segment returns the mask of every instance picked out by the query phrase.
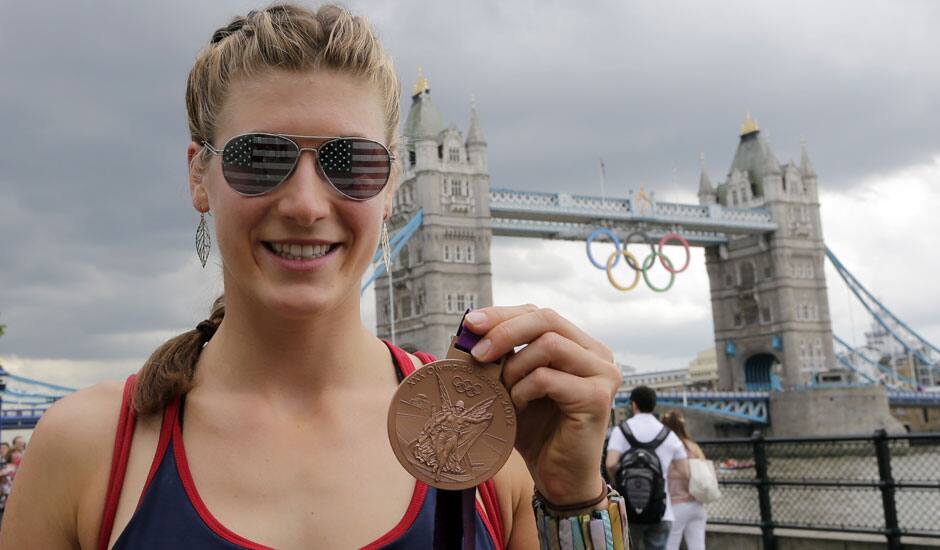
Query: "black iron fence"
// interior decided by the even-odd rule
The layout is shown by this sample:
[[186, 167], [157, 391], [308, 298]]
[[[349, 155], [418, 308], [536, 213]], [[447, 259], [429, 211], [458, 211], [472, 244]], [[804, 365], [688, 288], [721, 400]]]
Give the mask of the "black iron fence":
[[774, 528], [781, 528], [875, 534], [884, 535], [890, 549], [899, 549], [901, 535], [940, 539], [940, 433], [892, 435], [879, 431], [870, 436], [788, 438], [765, 438], [758, 433], [749, 438], [699, 441], [707, 457], [715, 462], [723, 497], [707, 506], [709, 523], [757, 527], [761, 529], [765, 550], [775, 549]]

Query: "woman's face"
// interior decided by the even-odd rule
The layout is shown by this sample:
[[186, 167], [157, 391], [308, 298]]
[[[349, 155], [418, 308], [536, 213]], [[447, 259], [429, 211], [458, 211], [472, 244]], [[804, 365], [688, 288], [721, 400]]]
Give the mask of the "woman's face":
[[[334, 190], [317, 169], [313, 152], [303, 152], [291, 176], [270, 193], [257, 197], [244, 197], [233, 190], [223, 178], [220, 158], [214, 155], [206, 164], [192, 163], [190, 184], [196, 209], [210, 208], [223, 261], [226, 299], [235, 294], [253, 304], [294, 320], [347, 305], [358, 310], [359, 284], [377, 247], [382, 219], [389, 213], [394, 181], [390, 182], [380, 194], [366, 201], [349, 200]], [[251, 131], [306, 136], [360, 136], [387, 144], [382, 97], [376, 85], [357, 77], [329, 70], [297, 72], [271, 71], [233, 82], [218, 120], [213, 146], [221, 148], [231, 137]], [[280, 255], [291, 246], [313, 246], [319, 252], [328, 246], [328, 253], [312, 259], [290, 260]], [[302, 141], [301, 146], [318, 147], [317, 141]], [[191, 143], [190, 154], [202, 147]]]

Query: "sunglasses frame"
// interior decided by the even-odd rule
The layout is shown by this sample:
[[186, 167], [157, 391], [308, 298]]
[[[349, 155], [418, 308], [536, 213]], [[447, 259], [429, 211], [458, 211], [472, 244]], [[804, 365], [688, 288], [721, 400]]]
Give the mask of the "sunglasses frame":
[[[232, 185], [225, 176], [224, 162], [222, 167], [223, 177], [232, 190], [245, 197], [260, 197], [270, 194], [291, 177], [299, 162], [301, 154], [305, 151], [310, 151], [314, 153], [318, 172], [329, 184], [332, 189], [348, 200], [363, 202], [376, 197], [384, 190], [391, 178], [392, 168], [397, 159], [396, 155], [384, 144], [372, 139], [359, 136], [311, 136], [284, 134], [279, 134], [264, 132], [247, 132], [230, 137], [219, 150], [206, 140], [202, 140], [202, 144], [213, 156], [223, 156], [226, 147], [234, 140], [247, 136], [264, 136], [282, 138], [292, 143], [297, 149], [297, 155], [290, 170], [281, 181], [264, 192], [252, 194], [241, 192]], [[372, 196], [364, 198], [352, 197], [343, 192], [333, 183], [320, 162], [319, 150], [325, 146], [335, 141], [349, 139], [364, 140], [381, 146], [388, 156], [389, 160], [389, 173], [380, 191]], [[326, 140], [317, 147], [302, 147], [295, 139], [312, 140]]]

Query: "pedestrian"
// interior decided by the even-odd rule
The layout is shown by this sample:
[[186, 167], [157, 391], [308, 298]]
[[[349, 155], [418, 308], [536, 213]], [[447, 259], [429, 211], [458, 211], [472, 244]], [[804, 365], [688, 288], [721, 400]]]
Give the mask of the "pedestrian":
[[[667, 546], [667, 550], [679, 550], [681, 539], [685, 538], [687, 550], [705, 550], [705, 531], [707, 516], [704, 505], [689, 493], [690, 469], [681, 470], [673, 465], [668, 472], [668, 488], [675, 518], [671, 527]], [[683, 415], [679, 411], [671, 410], [663, 415], [663, 424], [675, 433], [683, 444], [690, 459], [706, 459], [705, 455], [698, 444], [689, 437]]]
[[[466, 314], [460, 343], [480, 337], [470, 353], [482, 362], [503, 362], [501, 380], [509, 392], [491, 411], [515, 418], [515, 448], [504, 467], [471, 498], [458, 516], [437, 513], [436, 502], [453, 502], [453, 496], [416, 480], [398, 463], [388, 438], [388, 410], [403, 378], [426, 360], [376, 338], [360, 317], [360, 286], [392, 210], [400, 150], [407, 163], [409, 144], [399, 143], [400, 83], [389, 58], [366, 20], [332, 4], [315, 10], [291, 4], [276, 4], [238, 17], [214, 32], [189, 73], [186, 98], [190, 137], [187, 147], [189, 188], [196, 219], [211, 212], [224, 290], [207, 319], [159, 347], [136, 375], [123, 384], [103, 383], [60, 399], [42, 416], [14, 485], [0, 539], [2, 548], [189, 548], [212, 549], [311, 548], [438, 548], [438, 535], [451, 548], [453, 533], [476, 532], [464, 547], [530, 549], [561, 535], [572, 538], [571, 525], [591, 523], [594, 548], [614, 548], [608, 526], [621, 526], [618, 496], [610, 494], [597, 466], [613, 397], [621, 381], [611, 350], [553, 311], [530, 306], [485, 307]], [[154, 143], [145, 123], [113, 138], [138, 142], [141, 155], [159, 155], [164, 147]], [[444, 399], [425, 408], [451, 415], [454, 429], [468, 430], [465, 417]], [[480, 467], [478, 463], [449, 456], [443, 475]], [[197, 224], [200, 260], [207, 254], [207, 225]], [[422, 393], [407, 403], [420, 413], [428, 398]], [[173, 29], [155, 28], [170, 41], [180, 41]], [[127, 173], [127, 186], [135, 186], [144, 174]], [[563, 519], [536, 522], [536, 513]], [[472, 420], [483, 415], [477, 402]]]
[[25, 451], [26, 447], [27, 447], [27, 443], [26, 439], [22, 436], [18, 435], [13, 438], [12, 443], [12, 448], [21, 451]]
[[[656, 488], [650, 497], [660, 501], [651, 503], [649, 509], [656, 510], [651, 518], [642, 517], [639, 521], [631, 519], [629, 529], [633, 550], [665, 550], [674, 515], [666, 486], [668, 470], [673, 465], [683, 471], [688, 469], [687, 453], [681, 441], [653, 415], [656, 403], [656, 391], [646, 386], [638, 386], [631, 391], [630, 399], [631, 417], [617, 429], [613, 429], [608, 443], [606, 465], [610, 479], [617, 479], [621, 459], [632, 456], [628, 435], [640, 444], [649, 444], [655, 454], [655, 463], [651, 469], [660, 479], [653, 480]], [[632, 508], [629, 495], [623, 490], [629, 511]]]

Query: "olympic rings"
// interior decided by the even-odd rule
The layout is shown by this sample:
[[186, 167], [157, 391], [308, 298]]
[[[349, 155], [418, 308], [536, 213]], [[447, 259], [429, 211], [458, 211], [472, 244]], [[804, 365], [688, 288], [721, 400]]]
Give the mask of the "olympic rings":
[[[659, 293], [668, 291], [674, 283], [677, 271], [672, 269], [672, 263], [667, 256], [662, 255], [660, 252], [653, 252], [644, 259], [642, 267], [642, 277], [649, 288], [655, 292], [659, 292]], [[655, 287], [650, 281], [648, 277], [648, 270], [654, 263], [657, 256], [660, 258], [663, 265], [670, 273], [669, 283], [664, 287]]]
[[[688, 268], [691, 258], [688, 241], [676, 232], [670, 232], [663, 236], [658, 243], [660, 260], [664, 268], [674, 274], [683, 272]], [[663, 248], [665, 244], [672, 240], [678, 241], [684, 248], [686, 259], [681, 268], [673, 269], [672, 264], [663, 253]]]
[[[621, 248], [621, 244], [614, 232], [607, 228], [598, 228], [590, 234], [586, 242], [586, 250], [589, 261], [597, 268], [601, 270], [607, 269], [606, 267], [595, 260], [591, 252], [591, 244], [599, 234], [603, 234], [609, 237], [613, 242], [618, 252]], [[619, 255], [618, 253], [613, 264], [616, 265], [619, 260]]]
[[[650, 253], [655, 253], [656, 249], [655, 248], [654, 241], [644, 232], [638, 231], [634, 231], [628, 235], [625, 241], [624, 250], [630, 245], [633, 240], [634, 236], [640, 236], [643, 241], [638, 241], [638, 244], [648, 243], [650, 247]], [[630, 267], [637, 271], [640, 271], [640, 267], [639, 264], [636, 264]]]
[[[641, 231], [635, 231], [631, 233], [622, 242], [610, 228], [598, 228], [591, 232], [586, 241], [586, 251], [589, 260], [594, 267], [606, 271], [607, 277], [612, 286], [621, 291], [626, 292], [636, 288], [641, 277], [647, 286], [655, 292], [666, 292], [672, 288], [677, 274], [685, 271], [690, 266], [691, 256], [688, 240], [675, 231], [668, 232], [657, 242], [646, 233]], [[609, 255], [605, 265], [600, 264], [594, 257], [591, 251], [591, 244], [601, 235], [606, 236], [617, 249]], [[634, 271], [634, 279], [629, 285], [625, 286], [618, 282], [614, 276], [613, 269], [618, 263], [621, 255], [629, 268]], [[679, 268], [665, 255], [664, 248], [670, 241], [675, 241], [684, 248], [686, 257], [684, 262]], [[669, 274], [669, 281], [665, 286], [657, 287], [650, 280], [649, 271], [656, 263], [656, 257]], [[631, 244], [648, 244], [651, 252], [640, 262], [637, 257], [626, 249]]]
[[[624, 292], [632, 290], [636, 287], [640, 280], [640, 270], [635, 268], [638, 263], [635, 257], [628, 251], [624, 248], [622, 252], [618, 251], [613, 252], [607, 261], [607, 267], [606, 271], [609, 282], [617, 289]], [[634, 280], [630, 285], [625, 287], [620, 285], [613, 276], [612, 269], [617, 262], [621, 253], [624, 257], [625, 261], [630, 267], [634, 269]]]

